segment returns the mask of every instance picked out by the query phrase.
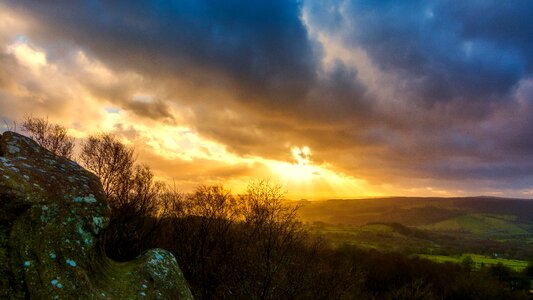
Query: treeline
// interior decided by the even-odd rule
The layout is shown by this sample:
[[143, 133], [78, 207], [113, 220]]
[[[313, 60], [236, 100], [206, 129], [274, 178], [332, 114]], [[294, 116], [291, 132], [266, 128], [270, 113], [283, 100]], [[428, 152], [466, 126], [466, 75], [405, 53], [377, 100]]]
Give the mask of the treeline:
[[501, 265], [474, 270], [473, 264], [466, 261], [462, 264], [441, 264], [396, 253], [384, 253], [359, 249], [351, 246], [333, 248], [323, 241], [309, 237], [295, 217], [294, 210], [283, 205], [279, 188], [261, 180], [251, 185], [246, 194], [235, 197], [219, 186], [199, 187], [195, 193], [173, 196], [174, 208], [167, 211], [176, 215], [167, 215], [164, 222], [152, 239], [149, 246], [166, 248], [175, 254], [197, 299], [521, 299], [528, 299], [533, 267], [523, 272], [515, 272]]
[[101, 245], [109, 256], [116, 260], [128, 260], [153, 247], [164, 248], [174, 253], [196, 299], [533, 299], [530, 291], [533, 266], [522, 272], [515, 272], [501, 265], [474, 270], [470, 264], [440, 264], [399, 254], [363, 250], [349, 246], [334, 248], [322, 240], [310, 237], [295, 216], [297, 207], [285, 205], [280, 186], [261, 180], [251, 183], [243, 195], [234, 195], [222, 186], [199, 186], [193, 193], [181, 193], [174, 187], [157, 182], [148, 166], [137, 164], [134, 149], [126, 146], [112, 135], [103, 133], [91, 136], [82, 143], [79, 155], [73, 156], [74, 143], [64, 127], [50, 123], [45, 119], [27, 117], [22, 124], [22, 129], [39, 143], [57, 154], [74, 159], [99, 177], [110, 203], [112, 212], [110, 224], [102, 234]]

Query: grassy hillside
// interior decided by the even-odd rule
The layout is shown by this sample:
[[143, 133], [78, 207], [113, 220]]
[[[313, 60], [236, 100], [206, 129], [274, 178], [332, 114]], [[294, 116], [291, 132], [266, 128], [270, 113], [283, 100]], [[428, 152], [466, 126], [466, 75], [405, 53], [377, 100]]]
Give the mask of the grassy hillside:
[[487, 237], [499, 237], [504, 239], [508, 237], [519, 236], [526, 236], [530, 233], [527, 228], [526, 224], [518, 223], [516, 216], [510, 215], [475, 214], [465, 214], [442, 221], [426, 225], [420, 226], [420, 228], [436, 231], [451, 232], [462, 232]]
[[533, 226], [533, 200], [512, 199], [485, 197], [453, 198], [438, 198], [394, 197], [392, 198], [358, 199], [345, 200], [303, 201], [298, 202], [301, 206], [299, 213], [303, 221], [319, 221], [336, 225], [342, 224], [349, 225], [362, 225], [373, 222], [399, 223], [411, 226], [420, 226], [440, 222], [458, 216], [473, 214], [481, 214], [504, 215], [514, 217], [514, 222]]
[[370, 248], [382, 250], [401, 252], [420, 253], [425, 253], [427, 249], [433, 249], [438, 247], [423, 231], [415, 231], [396, 223], [390, 224], [373, 223], [361, 226], [340, 226], [321, 224], [315, 224], [309, 227], [312, 233], [326, 238], [336, 246], [346, 244], [358, 246], [364, 248]]
[[373, 248], [386, 251], [394, 251], [412, 254], [459, 256], [464, 253], [471, 253], [489, 256], [496, 254], [503, 257], [533, 260], [533, 201], [529, 200], [483, 197], [461, 198], [417, 198], [398, 197], [394, 198], [361, 199], [353, 200], [302, 201], [298, 203], [301, 207], [298, 216], [306, 223], [313, 234], [324, 237], [335, 245], [350, 244], [366, 248]]
[[418, 255], [421, 257], [426, 258], [433, 261], [439, 262], [443, 262], [464, 263], [467, 258], [471, 259], [474, 268], [479, 268], [485, 266], [492, 266], [496, 265], [501, 264], [516, 271], [520, 271], [528, 267], [528, 261], [507, 259], [475, 254], [464, 254], [459, 256], [430, 255]]

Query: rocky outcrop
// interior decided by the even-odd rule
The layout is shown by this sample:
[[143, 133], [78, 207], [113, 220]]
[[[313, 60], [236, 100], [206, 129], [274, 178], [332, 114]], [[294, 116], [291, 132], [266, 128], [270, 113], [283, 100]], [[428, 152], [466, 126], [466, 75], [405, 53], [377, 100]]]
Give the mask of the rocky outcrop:
[[98, 242], [101, 232], [108, 225], [110, 210], [98, 178], [72, 161], [55, 155], [36, 144], [33, 140], [12, 132], [5, 132], [0, 137], [0, 299], [38, 299], [192, 299], [191, 294], [175, 259], [169, 252], [159, 249], [151, 250], [132, 261], [119, 263], [107, 258]]

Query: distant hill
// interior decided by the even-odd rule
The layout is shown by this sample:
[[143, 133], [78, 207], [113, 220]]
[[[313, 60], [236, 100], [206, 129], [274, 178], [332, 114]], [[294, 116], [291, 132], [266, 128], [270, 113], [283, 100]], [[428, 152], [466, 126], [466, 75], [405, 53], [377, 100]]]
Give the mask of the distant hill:
[[336, 225], [342, 224], [349, 225], [363, 225], [374, 222], [400, 223], [409, 226], [420, 226], [432, 224], [458, 217], [468, 215], [484, 214], [504, 216], [512, 222], [533, 225], [533, 200], [505, 198], [482, 197], [447, 198], [397, 197], [389, 198], [356, 199], [338, 200], [312, 201], [300, 201], [299, 215], [302, 220], [311, 222], [318, 221]]
[[299, 217], [317, 234], [322, 234], [336, 244], [348, 243], [377, 249], [416, 253], [459, 253], [463, 252], [486, 253], [504, 253], [509, 257], [533, 258], [533, 200], [488, 197], [443, 198], [397, 197], [386, 198], [308, 201], [300, 201]]

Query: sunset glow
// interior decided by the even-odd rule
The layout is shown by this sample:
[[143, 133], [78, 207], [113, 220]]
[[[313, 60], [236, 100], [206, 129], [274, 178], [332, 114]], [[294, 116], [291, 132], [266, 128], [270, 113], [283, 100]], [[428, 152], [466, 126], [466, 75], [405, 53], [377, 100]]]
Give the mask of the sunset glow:
[[529, 32], [517, 24], [530, 16], [510, 6], [500, 9], [493, 0], [480, 5], [496, 19], [508, 19], [501, 30], [477, 25], [479, 9], [473, 2], [457, 8], [434, 2], [412, 4], [366, 4], [355, 1], [295, 1], [255, 4], [242, 1], [231, 9], [213, 1], [193, 1], [161, 8], [144, 1], [134, 4], [105, 3], [83, 6], [64, 1], [50, 2], [6, 1], [0, 4], [0, 115], [4, 132], [28, 114], [47, 117], [50, 121], [65, 125], [78, 141], [96, 132], [111, 132], [136, 149], [139, 161], [150, 166], [160, 181], [172, 182], [187, 192], [199, 184], [222, 184], [239, 194], [252, 179], [267, 178], [282, 184], [291, 199], [347, 198], [390, 195], [441, 196], [488, 195], [499, 196], [532, 197], [533, 183], [532, 119], [533, 105], [532, 43], [527, 42]]

